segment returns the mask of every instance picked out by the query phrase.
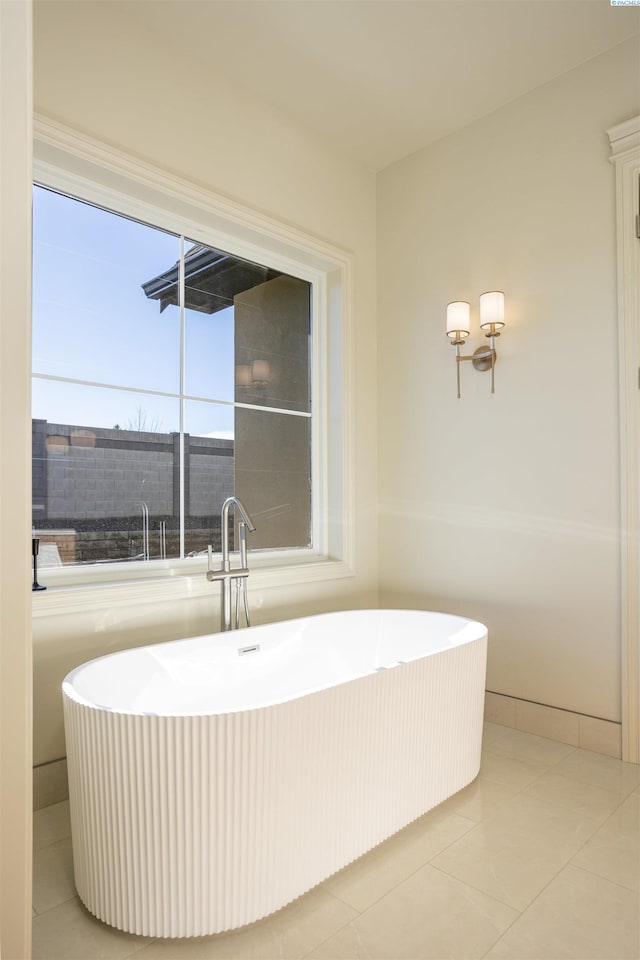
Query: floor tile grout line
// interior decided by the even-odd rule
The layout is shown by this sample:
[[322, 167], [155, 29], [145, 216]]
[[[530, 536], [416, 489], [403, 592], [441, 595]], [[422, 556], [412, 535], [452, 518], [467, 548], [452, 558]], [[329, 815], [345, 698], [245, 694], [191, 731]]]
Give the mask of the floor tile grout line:
[[508, 732], [521, 734], [535, 738], [538, 740], [543, 740], [557, 744], [563, 744], [574, 749], [582, 749], [579, 744], [568, 743], [568, 741], [546, 736], [542, 734], [536, 734], [531, 731], [523, 730], [515, 726], [508, 726], [485, 720], [484, 723], [491, 723], [495, 726], [503, 727], [504, 733], [498, 736], [498, 739], [504, 738]]
[[[517, 796], [534, 783], [535, 783], [551, 769], [551, 767], [544, 767], [541, 773], [532, 780], [517, 789], [513, 790], [513, 796]], [[483, 774], [483, 778], [497, 785], [508, 788], [508, 784], [506, 784], [502, 781], [491, 779], [490, 775]], [[512, 760], [516, 760], [519, 758], [510, 757], [500, 754], [493, 754], [493, 755]], [[538, 764], [530, 764], [528, 765], [541, 766]], [[479, 773], [482, 774], [482, 764]], [[527, 763], [529, 761], [519, 761]]]
[[[431, 865], [431, 861], [444, 852], [451, 846], [474, 829], [478, 824], [468, 818], [453, 812], [451, 815], [457, 816], [461, 819], [468, 820], [471, 825], [467, 830], [458, 837], [453, 840], [444, 847], [433, 854], [430, 859], [426, 861], [409, 874], [400, 880], [379, 897], [370, 904], [363, 910], [359, 910], [351, 904], [332, 891], [328, 890], [325, 891], [342, 903], [355, 910], [358, 917], [369, 911], [374, 906], [404, 883], [413, 877], [426, 866]], [[350, 922], [357, 918], [353, 917]], [[434, 810], [437, 810], [435, 806]], [[357, 862], [356, 860], [351, 862]], [[328, 880], [332, 878], [327, 878]], [[412, 825], [410, 824], [406, 826]]]
[[[517, 915], [496, 940], [483, 955], [483, 960], [487, 955], [496, 945], [524, 915], [536, 902], [542, 894], [557, 878], [562, 871], [569, 865], [570, 861], [566, 861], [558, 870], [538, 892], [528, 904], [522, 909], [517, 908], [510, 904], [507, 904], [499, 898], [487, 893], [474, 885], [465, 881], [458, 881], [467, 884], [474, 889], [516, 911]], [[446, 873], [446, 871], [441, 870], [441, 872]], [[435, 869], [440, 869], [436, 866]]]
[[[490, 745], [482, 748], [484, 752], [485, 750], [495, 756], [516, 761], [534, 767], [539, 767], [544, 768], [545, 773], [567, 760], [567, 759], [580, 748], [571, 747], [568, 753], [549, 763], [533, 759], [492, 750]], [[556, 741], [549, 741], [553, 743], [559, 743]]]
[[536, 894], [532, 901], [523, 909], [518, 911], [518, 916], [513, 918], [507, 929], [503, 931], [495, 942], [489, 948], [483, 956], [482, 960], [486, 957], [489, 952], [502, 940], [516, 923], [518, 923], [527, 912], [542, 895], [547, 888], [555, 881], [571, 862], [567, 860], [560, 868]]
[[[347, 927], [355, 918], [352, 919], [336, 930], [326, 938], [306, 952], [299, 960], [307, 960], [313, 953], [331, 940], [335, 936]], [[356, 930], [356, 935], [360, 943], [362, 942], [360, 936]], [[220, 958], [220, 960], [225, 960], [225, 958]], [[367, 951], [367, 956], [370, 957], [370, 956]]]
[[519, 921], [524, 911], [520, 911], [516, 917], [512, 921], [505, 930], [501, 932], [497, 939], [490, 945], [480, 959], [480, 960], [484, 960], [493, 949], [498, 944], [514, 925], [516, 923]]
[[443, 868], [432, 863], [431, 865], [445, 875], [467, 885], [485, 895], [488, 896], [510, 908], [518, 911], [520, 915], [526, 911], [537, 899], [543, 891], [567, 866], [575, 866], [572, 862], [572, 860], [594, 836], [600, 828], [600, 826], [596, 826], [595, 830], [584, 842], [576, 852], [572, 854], [570, 858], [565, 860], [554, 874], [534, 897], [531, 902], [521, 909], [509, 903], [492, 893], [490, 893], [468, 880], [463, 880], [459, 877]]
[[33, 908], [36, 912], [36, 916], [32, 917], [32, 922], [43, 917], [45, 917], [52, 911], [57, 909], [65, 904], [77, 899], [80, 900], [76, 892], [72, 896], [60, 901], [43, 911], [38, 911], [34, 906]]
[[[537, 804], [549, 810], [560, 808], [561, 812], [571, 812], [576, 814], [575, 806], [572, 808], [570, 804], [561, 800], [555, 800], [551, 798], [541, 797], [532, 797]], [[583, 843], [587, 843], [593, 836], [609, 818], [613, 814], [604, 814], [605, 820], [599, 820], [596, 816], [586, 813], [584, 815], [585, 820], [592, 821], [595, 825], [594, 832]]]
[[[541, 772], [531, 780], [516, 788], [511, 791], [515, 794], [520, 793], [521, 791], [535, 782], [547, 773], [549, 768], [541, 768]], [[481, 768], [481, 772], [484, 780], [488, 780], [497, 785], [505, 787], [507, 789], [511, 789], [509, 784], [501, 780], [491, 778], [490, 774], [483, 773]], [[507, 759], [513, 759], [512, 757]]]
[[633, 889], [608, 877], [604, 877], [586, 867], [581, 866], [570, 861], [568, 865], [573, 868], [607, 883], [609, 883], [622, 890], [638, 895], [638, 890]]
[[134, 951], [119, 959], [122, 960], [130, 960], [140, 953], [148, 947], [160, 942], [164, 942], [163, 938], [152, 938], [143, 944], [136, 947]]
[[33, 847], [33, 855], [40, 853], [53, 847], [62, 844], [71, 840], [71, 836], [70, 834], [63, 837], [60, 837], [48, 843], [38, 847]]
[[[527, 790], [536, 783], [541, 778], [536, 778], [516, 792], [488, 816], [477, 822], [476, 826], [495, 822], [504, 815], [504, 808], [508, 806], [513, 800], [522, 796], [527, 796]], [[532, 797], [538, 804], [550, 812], [559, 807], [562, 812], [570, 812], [572, 808], [569, 804], [546, 798]], [[585, 841], [583, 845], [590, 841], [595, 834], [604, 824], [608, 818], [616, 812], [615, 810], [610, 814], [606, 815], [605, 820], [600, 822], [597, 818], [591, 815], [585, 814], [585, 820], [591, 821], [594, 825], [593, 831]]]
[[[531, 782], [531, 784], [545, 774], [553, 770], [558, 765], [566, 760], [572, 754], [570, 753], [549, 764], [529, 759], [523, 759], [522, 757], [496, 752], [487, 747], [482, 749], [492, 754], [492, 756], [521, 763], [531, 767], [539, 767], [541, 771]], [[575, 752], [576, 747], [571, 752]]]
[[[540, 780], [544, 776], [548, 773], [552, 773], [555, 767], [561, 764], [571, 755], [582, 748], [574, 748], [570, 753], [556, 761], [545, 769], [545, 771], [515, 792], [514, 790], [514, 796], [524, 792]], [[581, 781], [574, 777], [567, 776], [559, 771], [555, 774], [570, 782], [575, 782], [580, 783], [585, 787], [597, 787], [610, 794], [614, 794], [615, 791], [602, 787], [598, 784], [593, 784], [586, 781]], [[634, 786], [623, 798], [619, 800], [618, 807], [609, 815], [607, 815], [606, 820], [635, 792], [639, 789]], [[507, 759], [518, 760], [521, 758], [513, 757], [503, 754], [499, 754], [493, 753], [494, 756], [508, 757]], [[527, 764], [535, 766], [540, 765], [534, 762], [521, 760], [520, 762], [529, 763]], [[500, 782], [496, 780], [492, 780], [493, 783], [499, 784]], [[485, 779], [491, 779], [485, 773]], [[606, 755], [595, 754], [598, 756], [604, 756]], [[615, 761], [616, 758], [609, 758]], [[624, 762], [620, 760], [617, 762], [621, 763]], [[482, 773], [482, 766], [480, 771]], [[589, 819], [593, 819], [591, 816]], [[540, 802], [545, 802], [541, 800]]]
[[[595, 876], [599, 879], [605, 879], [582, 868], [578, 867], [569, 860], [556, 873], [541, 889], [532, 900], [519, 914], [483, 956], [482, 960], [508, 932], [534, 905], [542, 895], [567, 867], [569, 866]], [[614, 884], [626, 890], [630, 889], [618, 884]]]
[[[600, 789], [607, 790], [607, 788], [592, 782], [569, 776], [559, 771], [557, 775], [570, 780], [574, 780], [586, 787], [599, 787]], [[575, 748], [582, 753], [589, 753], [601, 758], [611, 760], [623, 766], [624, 762], [619, 758], [611, 757], [608, 755], [596, 753], [579, 748]], [[623, 802], [636, 790], [639, 785], [634, 785], [620, 802]], [[566, 760], [569, 755], [553, 765], [554, 767]], [[609, 792], [614, 793], [611, 789]]]
[[586, 839], [580, 847], [573, 855], [569, 862], [573, 864], [573, 860], [581, 853], [588, 843], [592, 841], [597, 833], [600, 831], [619, 810], [622, 805], [629, 799], [626, 796], [611, 813], [602, 821], [592, 835]]
[[426, 861], [392, 887], [387, 890], [379, 897], [371, 903], [363, 910], [359, 910], [335, 893], [329, 890], [324, 891], [330, 895], [352, 909], [356, 911], [356, 915], [353, 917], [306, 953], [302, 959], [303, 960], [342, 930], [369, 911], [381, 901], [427, 866], [432, 866], [431, 861], [438, 856], [473, 829], [477, 824], [462, 815], [454, 813], [452, 815], [457, 816], [461, 819], [469, 820], [470, 826], [465, 832], [432, 855], [430, 859]]
[[517, 915], [509, 926], [510, 927], [529, 906], [521, 909], [510, 904], [495, 895], [487, 892], [468, 880], [463, 880], [447, 871], [441, 867], [431, 864], [433, 868], [445, 877], [471, 889], [517, 913]]
[[445, 875], [471, 887], [474, 889], [514, 910], [518, 910], [520, 914], [524, 913], [537, 899], [543, 891], [559, 874], [564, 869], [569, 865], [574, 866], [571, 861], [573, 857], [577, 855], [586, 843], [590, 841], [599, 828], [599, 825], [595, 830], [572, 856], [563, 863], [549, 880], [534, 897], [531, 902], [522, 908], [515, 907], [494, 894], [490, 893], [468, 880], [463, 880], [455, 875], [440, 867], [432, 863], [431, 865]]
[[337, 928], [328, 936], [304, 953], [300, 960], [306, 960], [313, 952], [317, 950], [347, 927], [358, 917], [363, 914], [360, 912], [356, 912], [356, 917], [353, 917]]

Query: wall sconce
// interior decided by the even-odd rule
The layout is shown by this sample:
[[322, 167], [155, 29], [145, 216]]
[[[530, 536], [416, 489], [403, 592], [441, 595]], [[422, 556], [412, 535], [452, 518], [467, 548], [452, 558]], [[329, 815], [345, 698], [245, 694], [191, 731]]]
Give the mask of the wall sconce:
[[264, 389], [269, 385], [271, 378], [271, 370], [269, 360], [258, 359], [248, 363], [235, 365], [235, 383], [237, 388], [247, 391], [251, 388]]
[[497, 357], [494, 339], [500, 335], [500, 330], [504, 325], [504, 293], [495, 290], [480, 295], [480, 325], [489, 341], [489, 346], [478, 347], [473, 354], [461, 355], [460, 349], [470, 332], [470, 304], [465, 301], [457, 301], [447, 304], [446, 332], [456, 350], [457, 392], [457, 399], [461, 398], [460, 385], [460, 362], [471, 361], [475, 369], [482, 371], [491, 369], [491, 394], [495, 393], [495, 364]]
[[237, 388], [244, 389], [248, 389], [251, 385], [251, 364], [238, 364], [235, 368], [235, 384]]
[[259, 387], [265, 387], [269, 385], [271, 377], [271, 371], [269, 361], [262, 359], [257, 359], [252, 362], [251, 367], [252, 384]]

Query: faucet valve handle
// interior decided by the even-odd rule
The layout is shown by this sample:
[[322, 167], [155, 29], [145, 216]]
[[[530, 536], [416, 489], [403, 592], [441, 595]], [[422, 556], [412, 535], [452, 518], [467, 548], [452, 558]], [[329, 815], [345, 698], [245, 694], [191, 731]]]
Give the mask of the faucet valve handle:
[[246, 569], [248, 561], [247, 558], [247, 530], [245, 522], [241, 521], [238, 525], [239, 531], [239, 537], [240, 557], [241, 567]]
[[206, 579], [211, 582], [214, 578], [213, 563], [213, 553], [212, 546], [210, 543], [207, 548], [208, 563], [207, 564]]

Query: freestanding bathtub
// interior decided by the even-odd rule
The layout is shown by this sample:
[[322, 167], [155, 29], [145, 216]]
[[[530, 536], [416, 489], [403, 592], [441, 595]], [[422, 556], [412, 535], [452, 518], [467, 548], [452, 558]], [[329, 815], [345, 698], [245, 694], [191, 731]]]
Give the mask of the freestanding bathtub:
[[368, 610], [328, 614], [122, 651], [89, 662], [69, 673], [63, 684], [75, 879], [80, 898], [96, 917], [122, 930], [157, 937], [185, 937], [212, 934], [252, 922], [284, 906], [469, 783], [479, 771], [483, 712], [487, 630], [482, 624], [448, 615], [414, 611]]

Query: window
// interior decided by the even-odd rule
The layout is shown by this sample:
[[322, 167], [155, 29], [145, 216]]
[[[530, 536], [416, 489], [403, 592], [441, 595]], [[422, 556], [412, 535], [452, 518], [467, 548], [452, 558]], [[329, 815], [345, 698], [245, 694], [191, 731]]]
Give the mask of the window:
[[258, 530], [251, 537], [252, 549], [315, 548], [312, 509], [312, 282], [274, 265], [254, 261], [39, 185], [34, 188], [33, 316], [33, 528], [40, 541], [39, 567], [175, 561], [204, 553], [209, 543], [220, 549], [220, 510], [225, 497], [235, 494], [245, 503]]
[[[352, 324], [353, 258], [349, 252], [54, 121], [34, 117], [34, 176], [36, 187], [34, 270], [34, 453], [34, 523], [40, 536], [39, 579], [46, 586], [84, 587], [80, 590], [47, 590], [34, 594], [34, 616], [126, 603], [211, 596], [211, 586], [202, 575], [206, 564], [192, 536], [201, 515], [212, 519], [207, 532], [215, 545], [218, 521], [214, 508], [197, 503], [214, 456], [233, 469], [233, 490], [243, 499], [259, 530], [249, 536], [251, 583], [259, 589], [321, 582], [353, 575], [353, 362]], [[260, 283], [233, 297], [233, 322], [223, 308], [209, 315], [195, 303], [196, 267], [225, 256], [236, 264], [273, 271], [269, 278], [311, 300], [306, 329], [306, 365], [287, 360], [284, 370], [295, 380], [284, 394], [262, 360], [282, 372], [276, 335], [270, 357], [242, 339], [238, 311], [255, 316]], [[70, 462], [101, 457], [104, 465], [117, 449], [142, 468], [141, 452], [134, 448], [144, 440], [148, 461], [172, 457], [182, 477], [165, 479], [164, 504], [156, 507], [146, 493], [118, 517], [126, 492], [113, 497], [114, 510], [103, 517], [78, 517], [67, 527], [68, 513], [53, 517], [48, 471], [85, 470], [85, 487], [92, 485], [91, 466]], [[82, 245], [69, 232], [57, 242], [61, 253], [78, 251], [86, 257], [75, 271], [50, 276], [49, 298], [57, 311], [57, 335], [43, 331], [38, 272], [42, 254], [38, 202], [73, 204], [85, 216], [104, 217], [104, 233]], [[229, 363], [216, 369], [216, 394], [211, 391], [214, 375], [202, 361], [214, 323], [221, 339], [226, 325]], [[72, 367], [78, 350], [65, 319], [64, 296], [75, 290], [83, 309], [83, 322], [75, 329], [89, 366]], [[111, 229], [136, 237], [126, 257], [122, 251], [88, 273]], [[98, 324], [104, 303], [128, 272], [136, 303], [135, 312], [121, 302]], [[74, 534], [91, 523], [103, 557], [73, 558]], [[114, 524], [124, 516], [133, 518], [121, 538], [119, 558], [103, 552], [108, 516]], [[171, 381], [157, 379], [167, 355], [179, 355]], [[181, 529], [175, 525], [174, 492], [181, 497]], [[64, 408], [57, 402], [64, 390], [73, 391], [74, 403]], [[199, 414], [214, 411], [227, 416], [202, 423]], [[46, 256], [53, 257], [56, 245], [47, 240]], [[114, 464], [113, 487], [121, 479]], [[48, 435], [49, 425], [62, 428]]]

